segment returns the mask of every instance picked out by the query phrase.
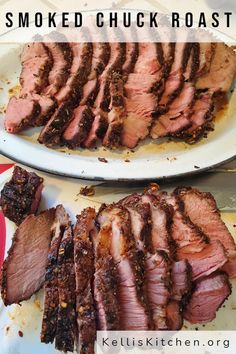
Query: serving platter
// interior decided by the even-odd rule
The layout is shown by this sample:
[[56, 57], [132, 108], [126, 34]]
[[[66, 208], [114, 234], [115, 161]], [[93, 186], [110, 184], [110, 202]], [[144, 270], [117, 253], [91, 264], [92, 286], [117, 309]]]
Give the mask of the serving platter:
[[110, 151], [102, 147], [90, 150], [84, 149], [71, 150], [64, 148], [50, 149], [38, 143], [37, 139], [40, 128], [34, 128], [17, 135], [8, 134], [4, 128], [4, 111], [10, 96], [16, 94], [19, 87], [18, 82], [20, 70], [20, 61], [21, 45], [14, 45], [0, 44], [0, 51], [0, 126], [0, 152], [16, 161], [35, 168], [56, 174], [92, 180], [148, 180], [168, 178], [188, 175], [209, 169], [229, 160], [236, 156], [236, 92], [233, 93], [227, 107], [220, 111], [216, 118], [214, 131], [210, 133], [207, 139], [203, 139], [196, 144], [192, 145], [182, 142], [163, 140], [154, 141], [146, 140], [132, 151], [124, 148], [117, 151]]
[[[55, 350], [54, 345], [47, 345], [40, 343], [40, 333], [43, 310], [43, 290], [41, 290], [29, 300], [24, 302], [20, 305], [12, 305], [5, 308], [0, 298], [0, 324], [1, 354], [32, 354], [32, 347], [35, 354], [55, 354], [59, 352]], [[98, 209], [102, 202], [108, 203], [119, 200], [132, 192], [140, 192], [143, 188], [134, 187], [133, 189], [122, 187], [115, 189], [100, 183], [96, 183], [94, 196], [84, 196], [79, 194], [80, 188], [85, 186], [85, 182], [68, 178], [60, 178], [44, 173], [39, 173], [44, 179], [44, 186], [43, 195], [40, 205], [40, 209], [43, 210], [61, 203], [63, 204], [71, 216], [74, 223], [76, 215], [84, 208], [90, 206]], [[210, 323], [205, 325], [191, 325], [185, 321], [183, 330], [236, 330], [236, 317], [234, 314], [236, 307], [236, 280], [232, 280], [232, 293], [221, 309], [217, 313], [216, 319]], [[226, 223], [235, 239], [236, 239], [236, 228], [232, 225], [236, 225], [236, 212], [229, 209], [227, 212], [222, 212], [223, 219]], [[11, 239], [15, 228], [14, 224], [5, 218], [6, 228], [6, 241], [5, 258], [11, 243]], [[0, 191], [3, 186], [10, 178], [13, 168], [12, 168], [0, 175]], [[94, 185], [94, 183], [90, 183], [86, 182], [86, 185]], [[215, 194], [217, 201], [220, 196]], [[173, 190], [174, 185], [168, 187]]]

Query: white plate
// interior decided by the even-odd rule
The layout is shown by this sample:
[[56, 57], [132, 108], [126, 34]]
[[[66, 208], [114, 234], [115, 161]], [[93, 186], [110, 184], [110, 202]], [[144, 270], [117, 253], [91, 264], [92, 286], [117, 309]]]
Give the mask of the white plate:
[[[101, 147], [96, 150], [69, 150], [64, 148], [50, 149], [37, 143], [37, 138], [40, 128], [31, 129], [18, 135], [12, 135], [7, 133], [4, 128], [4, 115], [0, 114], [0, 152], [8, 157], [32, 167], [57, 174], [93, 180], [150, 180], [182, 176], [206, 170], [229, 160], [236, 156], [236, 92], [233, 93], [227, 110], [217, 119], [214, 132], [209, 133], [209, 137], [192, 146], [182, 142], [152, 141], [146, 141], [136, 148], [134, 152], [124, 149], [117, 151], [109, 151]], [[20, 70], [20, 62], [19, 57], [21, 49], [19, 45], [11, 46], [1, 44], [0, 49], [0, 60], [1, 64], [0, 71], [0, 104], [2, 111], [9, 99], [8, 90], [18, 84], [18, 78]], [[108, 163], [98, 161], [99, 156], [107, 159]]]
[[[35, 354], [55, 354], [59, 352], [54, 349], [54, 345], [47, 345], [40, 343], [40, 334], [43, 309], [43, 292], [42, 290], [29, 300], [22, 303], [22, 305], [13, 305], [5, 307], [0, 298], [0, 354], [32, 354], [32, 349]], [[85, 197], [78, 194], [82, 186], [84, 186], [84, 182], [78, 180], [66, 178], [63, 179], [42, 173], [39, 174], [45, 179], [45, 187], [41, 204], [41, 209], [51, 208], [62, 202], [72, 218], [73, 222], [75, 221], [75, 215], [79, 213], [84, 208], [90, 206], [98, 209], [102, 202], [109, 203], [119, 200], [130, 193], [130, 188], [122, 188], [114, 190], [114, 188], [108, 188], [101, 186], [95, 187], [95, 196], [91, 197]], [[232, 282], [232, 293], [221, 309], [217, 313], [216, 319], [210, 323], [203, 326], [199, 325], [191, 325], [185, 321], [183, 330], [194, 330], [197, 328], [200, 330], [236, 330], [236, 317], [232, 310], [236, 305], [236, 278]], [[236, 240], [236, 230], [233, 226], [236, 222], [236, 213], [223, 213], [222, 216]], [[5, 257], [7, 254], [7, 250], [11, 244], [11, 240], [15, 227], [13, 223], [6, 219], [6, 231], [7, 233]], [[12, 173], [12, 168], [0, 176], [0, 191]], [[23, 331], [23, 337], [19, 337], [18, 330]], [[133, 188], [132, 192], [138, 192], [142, 190]]]

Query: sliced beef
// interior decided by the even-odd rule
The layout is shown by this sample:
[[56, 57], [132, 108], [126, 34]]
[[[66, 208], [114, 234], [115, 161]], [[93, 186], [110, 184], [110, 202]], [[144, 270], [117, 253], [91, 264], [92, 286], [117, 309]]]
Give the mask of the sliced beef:
[[148, 203], [150, 207], [151, 215], [151, 239], [146, 241], [149, 248], [152, 252], [156, 250], [162, 250], [166, 252], [166, 253], [170, 255], [172, 251], [172, 242], [170, 234], [171, 219], [172, 215], [172, 211], [169, 207], [164, 201], [160, 203], [156, 197], [156, 196], [148, 192], [142, 196], [142, 203]]
[[[182, 50], [186, 52], [186, 62], [183, 56], [184, 62], [182, 68], [175, 68], [175, 63], [173, 63], [174, 69], [171, 70], [177, 70], [177, 74], [173, 74], [173, 78], [171, 78], [171, 73], [165, 85], [168, 86], [168, 80], [172, 81], [176, 84], [180, 78], [179, 88], [177, 90], [177, 94], [171, 93], [175, 96], [167, 100], [165, 106], [160, 109], [160, 106], [158, 109], [158, 117], [154, 122], [150, 133], [151, 137], [155, 139], [160, 137], [171, 136], [177, 136], [179, 132], [185, 131], [191, 124], [190, 117], [192, 113], [192, 107], [194, 103], [195, 95], [195, 87], [192, 81], [194, 80], [199, 66], [199, 43], [188, 43], [183, 48], [183, 44], [177, 43], [175, 47], [182, 46]], [[164, 91], [160, 105], [165, 98], [165, 91]], [[175, 75], [177, 75], [177, 82]]]
[[[48, 77], [48, 81], [49, 85], [43, 90], [43, 93], [49, 96], [54, 96], [66, 82], [69, 76], [72, 64], [73, 58], [73, 53], [72, 49], [70, 45], [67, 41], [67, 38], [61, 33], [54, 31], [44, 37], [44, 44], [47, 48], [51, 55], [53, 59], [53, 65]], [[48, 39], [48, 42], [45, 41]]]
[[173, 262], [171, 272], [171, 280], [172, 284], [171, 291], [171, 298], [167, 305], [167, 323], [168, 329], [174, 330], [178, 330], [182, 328], [183, 322], [183, 310], [188, 302], [191, 295], [192, 285], [191, 267], [185, 259], [181, 261]]
[[110, 253], [111, 239], [111, 225], [104, 220], [100, 212], [96, 219], [97, 225], [99, 225], [99, 230], [92, 233], [92, 239], [95, 252], [95, 263], [94, 286], [94, 299], [95, 301], [98, 319], [98, 330], [118, 330], [121, 328], [120, 321], [120, 307], [117, 295], [118, 293], [118, 272], [117, 265]]
[[139, 46], [137, 42], [127, 42], [126, 45], [126, 58], [124, 63], [123, 64], [122, 69], [122, 73], [124, 76], [124, 80], [126, 81], [130, 73], [133, 72], [135, 64], [137, 60], [139, 51]]
[[192, 112], [190, 116], [190, 121], [191, 125], [188, 129], [181, 132], [177, 136], [183, 138], [190, 144], [192, 144], [199, 140], [206, 131], [210, 125], [213, 117], [214, 104], [213, 101], [213, 93], [208, 91], [198, 94], [196, 98], [192, 108]]
[[106, 133], [103, 139], [103, 145], [110, 148], [117, 148], [120, 144], [121, 135], [123, 126], [123, 121], [125, 113], [124, 101], [123, 82], [122, 77], [118, 74], [114, 73], [111, 80], [110, 85], [110, 96], [111, 94], [110, 110], [107, 116], [108, 126]]
[[150, 207], [148, 203], [142, 203], [141, 195], [137, 194], [132, 194], [118, 202], [125, 207], [129, 211], [130, 215], [131, 225], [132, 231], [136, 244], [136, 248], [141, 251], [145, 250], [147, 246], [152, 228], [152, 224], [151, 213]]
[[164, 192], [160, 197], [172, 206], [174, 211], [171, 230], [172, 231], [172, 235], [177, 247], [176, 254], [177, 260], [182, 260], [187, 259], [192, 268], [192, 276], [194, 280], [210, 274], [216, 270], [221, 268], [227, 261], [227, 257], [225, 253], [223, 245], [218, 241], [210, 243], [205, 234], [196, 225], [192, 223], [188, 216], [184, 212], [183, 206], [177, 196], [168, 196]]
[[[80, 45], [81, 47], [76, 58], [76, 69], [75, 73], [71, 75], [66, 85], [62, 90], [66, 90], [66, 94], [64, 95], [65, 91], [60, 99], [57, 97], [61, 102], [59, 106], [45, 126], [42, 130], [39, 136], [38, 141], [48, 146], [52, 146], [57, 145], [60, 141], [62, 135], [70, 123], [73, 118], [73, 110], [78, 104], [82, 97], [82, 90], [83, 86], [86, 82], [89, 74], [91, 70], [92, 50], [92, 43], [82, 43]], [[60, 91], [59, 94], [60, 95], [62, 91]], [[78, 43], [74, 45], [79, 45]]]
[[52, 56], [45, 44], [40, 42], [25, 44], [21, 57], [22, 68], [20, 76], [21, 92], [21, 96], [31, 93], [39, 93], [48, 83], [48, 76], [53, 64]]
[[43, 212], [37, 216], [30, 215], [23, 221], [14, 234], [11, 247], [5, 260], [2, 267], [1, 284], [1, 293], [2, 299], [5, 305], [10, 305], [14, 303], [19, 303], [30, 298], [32, 295], [40, 289], [44, 282], [45, 271], [47, 264], [47, 259], [51, 238], [51, 228], [54, 222], [55, 216], [55, 209], [53, 208]]
[[147, 295], [154, 325], [154, 330], [161, 330], [168, 329], [167, 316], [167, 306], [169, 302], [170, 298], [170, 268], [171, 264], [169, 258], [165, 252], [156, 250], [154, 254], [148, 254], [145, 265], [146, 267], [146, 274], [145, 279], [147, 291]]
[[200, 44], [198, 43], [191, 43], [191, 48], [187, 64], [186, 68], [183, 74], [184, 76], [185, 81], [186, 81], [190, 82], [195, 81], [196, 77], [199, 72], [200, 64]]
[[211, 321], [216, 317], [216, 313], [223, 303], [228, 297], [231, 293], [231, 287], [226, 274], [222, 273], [213, 273], [207, 277], [199, 280], [195, 284], [195, 289], [188, 304], [184, 314], [185, 319], [191, 323], [207, 323]]
[[31, 126], [31, 122], [40, 114], [41, 110], [39, 103], [31, 96], [22, 98], [18, 98], [13, 96], [8, 103], [6, 111], [4, 124], [6, 130], [10, 133], [17, 133]]
[[35, 101], [35, 102], [39, 104], [40, 108], [40, 110], [39, 114], [34, 116], [30, 121], [30, 126], [42, 126], [46, 124], [57, 107], [57, 102], [55, 98], [53, 97], [49, 97], [45, 95], [40, 94], [32, 94], [31, 96]]
[[[150, 189], [142, 196], [142, 202], [149, 204], [151, 212], [151, 225], [152, 225], [150, 237], [146, 239], [146, 246], [150, 253], [147, 257], [147, 277], [146, 282], [148, 290], [149, 300], [151, 305], [153, 316], [155, 329], [178, 329], [182, 327], [183, 320], [182, 311], [182, 298], [184, 294], [178, 299], [174, 297], [175, 293], [174, 287], [176, 280], [171, 274], [175, 268], [175, 264], [172, 260], [172, 243], [170, 231], [172, 211], [165, 202], [160, 202], [157, 197], [153, 194], [154, 190], [153, 188]], [[183, 278], [185, 274], [185, 269], [179, 268], [180, 273], [179, 276]], [[174, 308], [174, 311], [170, 310]]]
[[140, 258], [140, 253], [135, 251], [135, 244], [133, 235], [131, 233], [131, 224], [129, 214], [124, 208], [111, 205], [100, 212], [98, 220], [103, 225], [100, 231], [105, 229], [107, 234], [105, 235], [106, 239], [103, 243], [107, 242], [109, 245], [111, 256], [112, 256], [117, 268], [117, 295], [120, 307], [120, 329], [125, 330], [143, 330], [148, 329], [149, 325], [148, 311], [144, 299], [143, 289], [144, 285], [143, 280], [144, 265], [142, 261], [143, 257]]
[[10, 133], [16, 133], [26, 129], [33, 126], [41, 126], [45, 124], [48, 120], [55, 109], [57, 105], [56, 100], [53, 98], [48, 97], [44, 95], [34, 94], [30, 94], [23, 97], [18, 97], [13, 96], [10, 100], [7, 107], [5, 118], [5, 129]]
[[87, 138], [84, 143], [84, 147], [94, 147], [98, 139], [103, 139], [107, 129], [108, 125], [107, 118], [107, 114], [109, 111], [109, 107], [111, 98], [110, 91], [110, 85], [111, 75], [114, 71], [120, 74], [125, 59], [126, 47], [125, 43], [117, 43], [113, 42], [115, 43], [110, 43], [110, 57], [107, 65], [101, 75], [100, 75], [98, 83], [99, 87], [98, 93], [94, 102], [94, 109], [95, 119], [93, 123], [90, 131]]
[[211, 64], [212, 59], [214, 54], [215, 48], [215, 43], [205, 42], [200, 42], [199, 45], [199, 66], [196, 77], [200, 77], [204, 75], [209, 72]]
[[99, 219], [99, 213], [97, 217], [97, 222], [99, 222], [99, 231], [93, 233], [93, 243], [95, 251], [95, 264], [94, 287], [94, 297], [96, 305], [98, 320], [98, 329], [103, 330], [116, 330], [120, 329], [120, 308], [117, 296], [118, 282], [118, 276], [117, 267], [110, 253], [110, 236], [111, 228], [110, 224], [103, 223], [103, 221]]
[[98, 93], [99, 85], [99, 78], [105, 69], [108, 63], [110, 56], [110, 47], [108, 43], [97, 42], [92, 44], [93, 46], [93, 52], [91, 72], [90, 72], [87, 83], [84, 85], [83, 90], [83, 97], [81, 101], [81, 104], [88, 104], [92, 107]]
[[224, 267], [225, 271], [229, 266], [229, 275], [236, 277], [236, 247], [235, 242], [227, 227], [221, 218], [221, 216], [215, 200], [211, 193], [200, 192], [199, 190], [192, 188], [178, 188], [176, 192], [182, 200], [184, 204], [185, 211], [193, 223], [199, 227], [208, 237], [212, 241], [220, 241], [223, 245], [228, 253], [229, 257], [229, 262], [226, 263]]
[[121, 202], [128, 210], [130, 214], [131, 220], [132, 231], [135, 238], [137, 248], [144, 259], [145, 264], [144, 275], [144, 283], [145, 301], [148, 305], [149, 315], [151, 318], [150, 324], [152, 329], [160, 330], [168, 328], [167, 319], [167, 314], [166, 309], [170, 299], [170, 269], [171, 263], [167, 253], [160, 249], [164, 244], [169, 253], [169, 246], [168, 248], [169, 238], [167, 224], [168, 214], [162, 215], [166, 211], [157, 204], [159, 204], [155, 196], [147, 195], [142, 196], [135, 194], [126, 198]]
[[60, 143], [61, 140], [61, 136], [73, 118], [73, 109], [69, 101], [66, 102], [62, 103], [56, 110], [45, 126], [42, 129], [38, 138], [39, 143], [44, 144], [51, 147], [56, 145]]
[[140, 140], [144, 139], [149, 134], [149, 128], [152, 122], [153, 116], [157, 103], [157, 98], [155, 93], [155, 89], [161, 81], [163, 77], [162, 64], [159, 60], [158, 51], [161, 48], [155, 43], [139, 43], [139, 54], [135, 65], [133, 74], [129, 75], [126, 83], [124, 87], [126, 95], [125, 100], [126, 115], [124, 119], [123, 128], [121, 139], [121, 144], [129, 148], [134, 148]]
[[33, 172], [28, 172], [20, 167], [15, 165], [12, 176], [10, 181], [5, 184], [1, 192], [0, 205], [5, 216], [9, 219], [14, 222], [18, 225], [30, 214], [35, 214], [37, 211], [40, 202], [43, 185], [43, 179]]
[[81, 354], [85, 353], [90, 354], [94, 354], [94, 345], [96, 337], [96, 314], [93, 296], [93, 279], [95, 270], [94, 259], [94, 251], [91, 239], [91, 233], [95, 227], [94, 223], [96, 214], [94, 209], [90, 208], [86, 208], [77, 218], [77, 222], [74, 229], [74, 246], [75, 244], [74, 252], [76, 279], [76, 308], [78, 329], [77, 352]]
[[194, 86], [190, 83], [185, 83], [182, 90], [177, 98], [170, 104], [168, 112], [161, 115], [157, 119], [152, 127], [150, 134], [153, 139], [166, 136], [173, 136], [177, 133], [187, 128], [192, 124], [189, 118], [191, 113], [191, 109], [193, 102], [194, 98], [195, 90]]
[[61, 89], [56, 95], [56, 97], [59, 103], [63, 102], [69, 99], [76, 106], [82, 98], [82, 93], [84, 84], [88, 81], [88, 75], [90, 74], [91, 70], [92, 61], [93, 49], [92, 43], [72, 43], [71, 46], [73, 54], [73, 60], [69, 77], [65, 84]]
[[70, 148], [74, 148], [79, 146], [82, 144], [91, 128], [94, 118], [93, 112], [92, 111], [89, 107], [84, 105], [85, 106], [78, 106], [78, 107], [74, 109], [73, 114], [74, 116], [72, 120], [66, 129], [63, 135], [63, 142], [65, 142]]
[[99, 258], [96, 262], [95, 274], [94, 283], [94, 297], [96, 305], [98, 320], [98, 330], [116, 330], [120, 329], [120, 314], [119, 305], [117, 297], [117, 266], [111, 256], [107, 255], [107, 256], [103, 258]]
[[59, 301], [56, 327], [55, 344], [56, 349], [65, 352], [69, 351], [73, 353], [76, 337], [77, 336], [76, 329], [77, 331], [76, 322], [76, 313], [75, 308], [76, 304], [75, 285], [75, 277], [74, 254], [73, 233], [70, 225], [65, 230], [60, 244], [57, 263], [58, 269], [57, 278], [58, 276], [58, 297]]
[[236, 69], [236, 57], [233, 49], [224, 44], [219, 42], [215, 44], [215, 50], [211, 61], [210, 70], [206, 74], [201, 76], [197, 81], [196, 85], [197, 89], [209, 89], [215, 92], [220, 93], [227, 93], [229, 90], [235, 77]]
[[44, 298], [44, 310], [42, 323], [41, 336], [41, 342], [48, 343], [52, 343], [55, 337], [57, 328], [58, 312], [59, 302], [58, 279], [58, 265], [57, 265], [59, 249], [62, 237], [66, 228], [69, 227], [69, 217], [62, 205], [58, 205], [56, 209], [55, 218], [54, 222], [51, 228], [51, 232], [52, 238], [50, 248], [48, 253], [47, 266], [45, 278], [45, 284], [44, 289], [45, 293]]
[[164, 89], [162, 93], [161, 98], [158, 104], [157, 110], [159, 114], [161, 114], [167, 111], [171, 102], [178, 96], [183, 87], [184, 83], [184, 74], [188, 61], [190, 53], [192, 47], [191, 43], [186, 42], [178, 42], [175, 44], [174, 57], [169, 74], [165, 83]]

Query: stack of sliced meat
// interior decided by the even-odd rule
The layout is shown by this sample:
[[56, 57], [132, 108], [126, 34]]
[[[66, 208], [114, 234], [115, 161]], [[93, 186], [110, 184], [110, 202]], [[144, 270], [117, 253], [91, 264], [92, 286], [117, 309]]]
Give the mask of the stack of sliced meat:
[[158, 191], [158, 186], [153, 184], [141, 194], [132, 194], [114, 204], [101, 206], [98, 212], [91, 208], [86, 208], [77, 218], [76, 225], [72, 228], [69, 216], [61, 204], [36, 216], [28, 216], [16, 231], [9, 254], [3, 265], [1, 287], [3, 301], [7, 305], [27, 299], [42, 285], [45, 273], [44, 287], [45, 293], [41, 341], [47, 343], [55, 341], [56, 349], [64, 351], [73, 351], [75, 345], [78, 353], [94, 354], [94, 344], [96, 337], [96, 330], [181, 330], [184, 318], [192, 323], [207, 323], [214, 319], [217, 311], [231, 293], [229, 277], [236, 277], [236, 246], [231, 234], [222, 220], [212, 195], [192, 188], [178, 188], [171, 194]]
[[[165, 35], [160, 33], [160, 43], [137, 43], [137, 34], [133, 33], [134, 43], [93, 42], [93, 28], [84, 35], [89, 38], [87, 43], [68, 43], [66, 35], [62, 33], [52, 33], [44, 38], [44, 42], [33, 43], [26, 45], [21, 56], [22, 68], [20, 79], [21, 89], [19, 97], [11, 97], [6, 111], [5, 128], [9, 133], [16, 133], [33, 126], [44, 126], [37, 140], [47, 146], [67, 145], [71, 148], [91, 148], [101, 144], [112, 149], [122, 146], [133, 148], [142, 140], [149, 136], [153, 139], [164, 137], [173, 137], [193, 143], [209, 129], [215, 108], [214, 101], [217, 94], [227, 94], [235, 77], [236, 69], [236, 57], [233, 49], [222, 43], [195, 43], [181, 42], [168, 42], [168, 30]], [[60, 42], [56, 43], [51, 41], [59, 36]]]

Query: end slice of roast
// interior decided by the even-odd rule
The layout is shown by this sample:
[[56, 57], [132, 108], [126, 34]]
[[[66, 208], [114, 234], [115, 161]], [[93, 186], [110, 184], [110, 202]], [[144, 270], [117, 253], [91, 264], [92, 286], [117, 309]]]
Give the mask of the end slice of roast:
[[32, 96], [28, 96], [19, 98], [13, 96], [8, 103], [6, 111], [4, 124], [7, 132], [12, 133], [17, 133], [31, 126], [31, 122], [40, 114], [41, 110], [40, 105], [37, 100], [35, 100]]
[[37, 216], [31, 215], [26, 218], [21, 224], [16, 231], [13, 238], [12, 245], [4, 262], [2, 267], [1, 288], [1, 293], [4, 304], [9, 305], [15, 303], [20, 303], [21, 301], [29, 299], [32, 295], [40, 289], [44, 282], [47, 260], [51, 239], [51, 228], [55, 219], [55, 209], [53, 208], [43, 212]]
[[14, 222], [18, 225], [30, 214], [34, 214], [36, 213], [41, 199], [41, 195], [43, 187], [43, 179], [33, 172], [28, 172], [20, 167], [15, 165], [11, 180], [5, 184], [1, 192], [0, 205], [5, 216], [9, 219]]
[[199, 77], [196, 83], [196, 88], [201, 90], [208, 89], [215, 92], [220, 93], [227, 93], [229, 90], [235, 77], [236, 71], [236, 55], [233, 49], [227, 46], [226, 44], [220, 42], [215, 44], [215, 48], [210, 67], [209, 71], [206, 74]]

